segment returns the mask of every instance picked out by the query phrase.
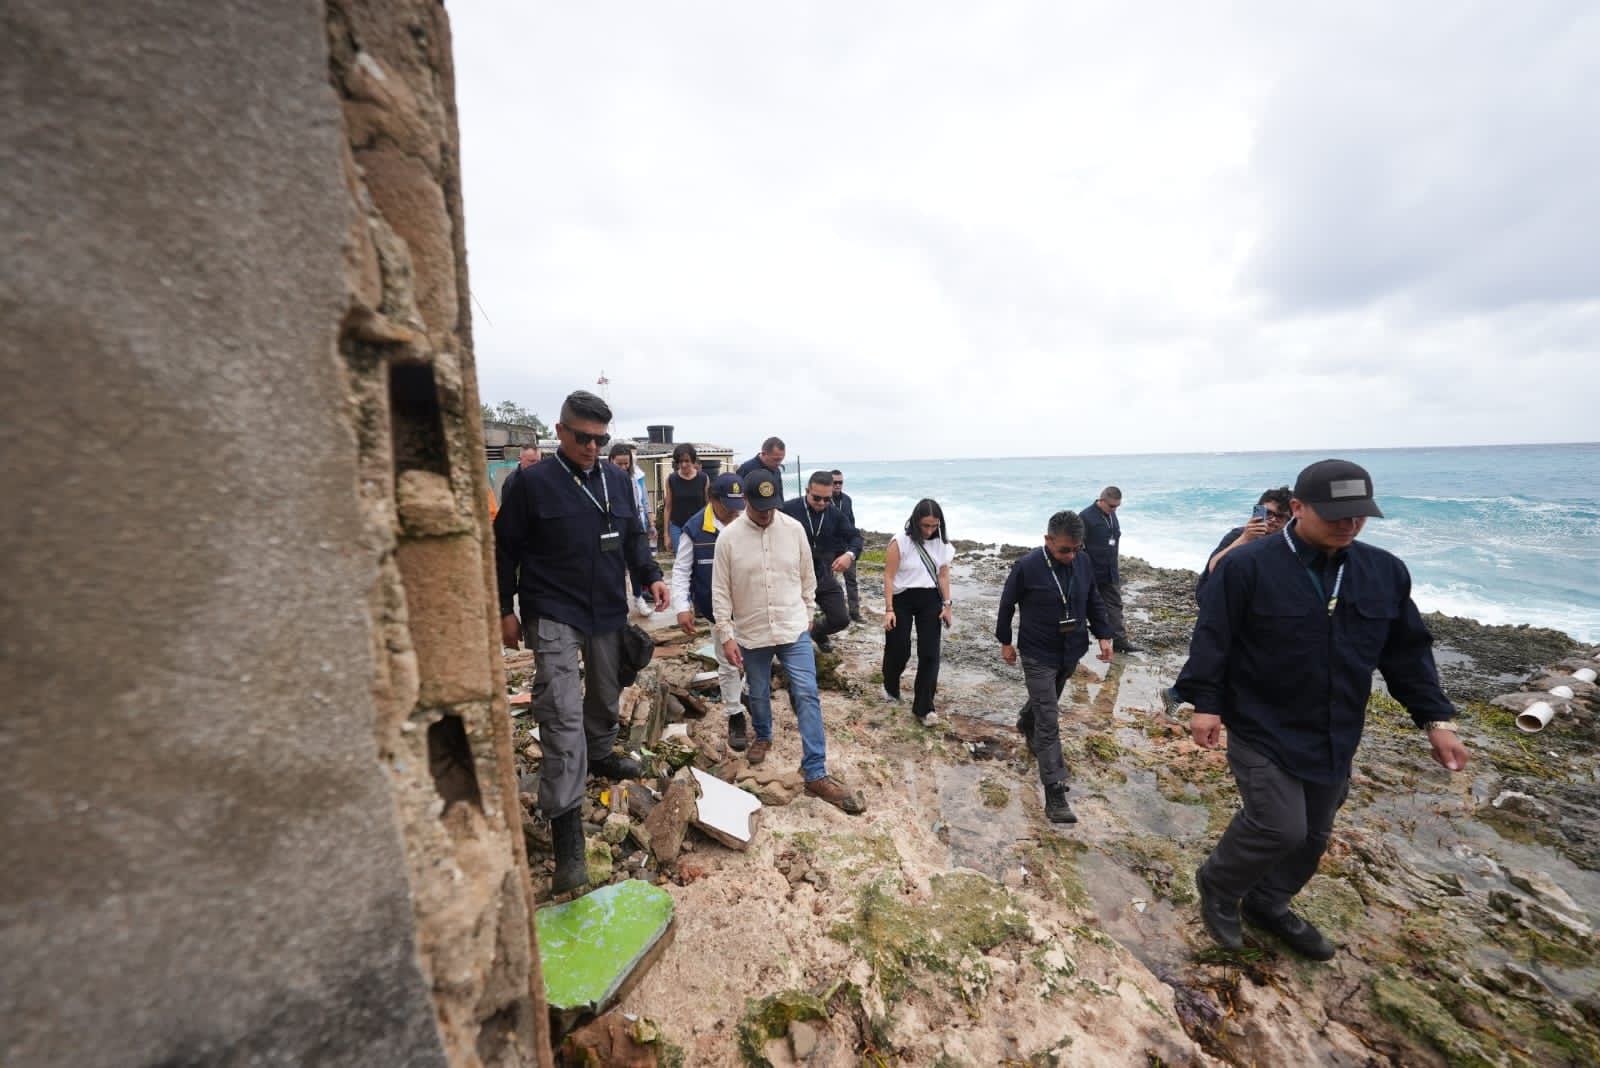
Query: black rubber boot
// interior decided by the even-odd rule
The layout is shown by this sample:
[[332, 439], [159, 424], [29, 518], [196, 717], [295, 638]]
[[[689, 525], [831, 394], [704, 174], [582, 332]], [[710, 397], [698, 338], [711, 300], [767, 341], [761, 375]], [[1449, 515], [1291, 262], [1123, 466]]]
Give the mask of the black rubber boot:
[[580, 806], [552, 820], [552, 833], [556, 864], [551, 886], [551, 895], [559, 895], [586, 885], [589, 881], [586, 863], [586, 843], [582, 828]]
[[1066, 784], [1045, 785], [1045, 810], [1047, 818], [1053, 823], [1077, 823], [1077, 818], [1068, 801]]
[[623, 752], [614, 751], [603, 758], [590, 760], [588, 769], [590, 776], [604, 778], [614, 781], [629, 779], [638, 779], [643, 773], [642, 765]]
[[1228, 950], [1237, 951], [1244, 947], [1238, 902], [1221, 899], [1203, 877], [1203, 865], [1194, 873], [1203, 924], [1218, 944]]

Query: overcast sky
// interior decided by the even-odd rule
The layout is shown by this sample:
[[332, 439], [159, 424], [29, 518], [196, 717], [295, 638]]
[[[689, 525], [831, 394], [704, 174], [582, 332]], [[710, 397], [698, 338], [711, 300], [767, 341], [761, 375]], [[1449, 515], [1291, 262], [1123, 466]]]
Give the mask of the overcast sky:
[[1221, 4], [1036, 2], [576, 3], [452, 0], [476, 355], [484, 400], [514, 399], [553, 423], [562, 396], [607, 374], [620, 432], [674, 423], [678, 438], [718, 442], [746, 455], [769, 433], [807, 454], [847, 459], [1385, 446], [1593, 440], [1600, 359], [1600, 3]]

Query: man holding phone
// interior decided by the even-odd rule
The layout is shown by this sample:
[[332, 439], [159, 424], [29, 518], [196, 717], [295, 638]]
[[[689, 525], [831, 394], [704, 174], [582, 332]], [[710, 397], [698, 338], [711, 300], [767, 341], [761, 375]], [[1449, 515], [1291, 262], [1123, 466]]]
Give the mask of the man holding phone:
[[[1085, 523], [1078, 514], [1066, 509], [1049, 518], [1043, 546], [1016, 560], [1003, 588], [995, 632], [1005, 664], [1016, 665], [1021, 660], [1028, 697], [1016, 723], [1036, 757], [1045, 794], [1047, 819], [1059, 823], [1078, 822], [1067, 799], [1068, 777], [1059, 737], [1060, 694], [1089, 645], [1090, 632], [1099, 640], [1099, 660], [1109, 663], [1113, 653], [1111, 627], [1091, 563], [1084, 552]], [[1017, 641], [1013, 646], [1013, 618], [1020, 608], [1021, 619]]]
[[1202, 588], [1221, 560], [1234, 550], [1268, 534], [1276, 534], [1290, 516], [1291, 491], [1287, 485], [1263, 491], [1258, 499], [1248, 523], [1244, 526], [1232, 528], [1220, 541], [1201, 570], [1196, 586], [1195, 594], [1197, 601]]

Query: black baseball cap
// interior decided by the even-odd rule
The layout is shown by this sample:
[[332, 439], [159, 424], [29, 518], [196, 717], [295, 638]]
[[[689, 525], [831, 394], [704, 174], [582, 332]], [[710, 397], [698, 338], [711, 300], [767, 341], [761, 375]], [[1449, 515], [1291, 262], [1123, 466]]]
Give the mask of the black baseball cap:
[[1358, 516], [1383, 517], [1383, 513], [1375, 502], [1371, 477], [1365, 469], [1352, 462], [1336, 459], [1327, 459], [1308, 466], [1297, 477], [1292, 497], [1310, 506], [1321, 519], [1332, 521]]
[[761, 466], [744, 476], [744, 486], [745, 500], [748, 507], [764, 511], [768, 511], [781, 505], [781, 488], [776, 475]]

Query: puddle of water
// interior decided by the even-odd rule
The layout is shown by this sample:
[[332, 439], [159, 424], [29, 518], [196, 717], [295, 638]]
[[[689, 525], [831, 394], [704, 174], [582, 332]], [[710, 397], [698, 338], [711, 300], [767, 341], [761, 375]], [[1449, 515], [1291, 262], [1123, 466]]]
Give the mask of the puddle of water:
[[[1158, 789], [1154, 772], [1138, 769], [1126, 769], [1127, 781], [1108, 791], [1117, 818], [1130, 829], [1137, 832], [1180, 840], [1201, 837], [1207, 835], [1208, 811], [1203, 806], [1172, 801], [1163, 796]], [[1126, 833], [1120, 829], [1115, 833]]]
[[[995, 773], [993, 767], [978, 765], [948, 765], [935, 768], [940, 816], [946, 827], [952, 867], [967, 867], [1000, 880], [1007, 866], [1015, 866], [1015, 842], [1031, 834], [1030, 824], [1017, 792], [1027, 788], [1009, 776]], [[992, 783], [991, 798], [998, 798], [997, 789], [1006, 791], [1005, 804], [992, 806], [985, 803], [983, 785], [986, 778]]]
[[1095, 849], [1089, 849], [1078, 859], [1078, 869], [1102, 930], [1158, 975], [1163, 975], [1188, 962], [1190, 952], [1182, 932], [1193, 911], [1181, 912], [1166, 901], [1155, 898], [1145, 880]]

